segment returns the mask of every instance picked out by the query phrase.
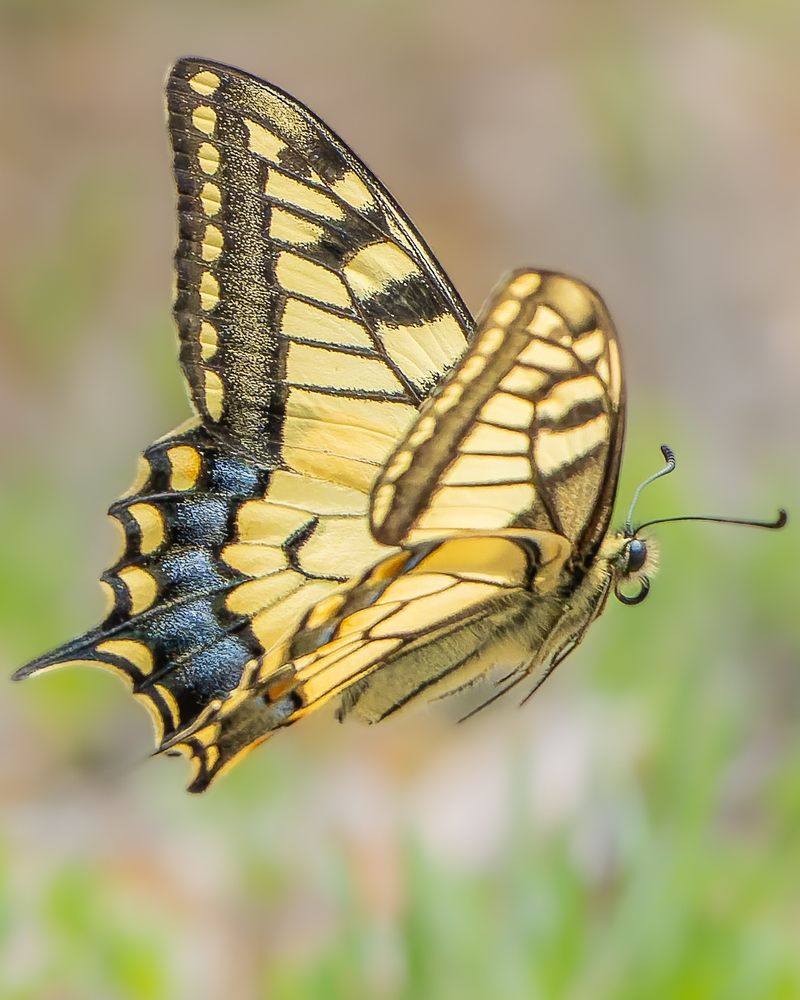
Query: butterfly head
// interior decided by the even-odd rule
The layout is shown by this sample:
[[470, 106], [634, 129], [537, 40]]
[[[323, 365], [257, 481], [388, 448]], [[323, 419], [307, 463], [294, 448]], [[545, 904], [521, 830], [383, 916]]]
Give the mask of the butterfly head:
[[[634, 493], [623, 531], [618, 537], [621, 543], [616, 558], [611, 559], [616, 571], [615, 596], [626, 605], [640, 604], [650, 592], [650, 578], [657, 565], [658, 551], [652, 539], [640, 537], [640, 532], [653, 525], [677, 521], [706, 521], [776, 529], [783, 527], [787, 522], [787, 512], [781, 508], [775, 521], [727, 518], [712, 516], [685, 516], [655, 519], [633, 527], [633, 512], [642, 490], [652, 482], [674, 471], [676, 464], [675, 455], [667, 445], [661, 445], [661, 451], [666, 461], [666, 465], [641, 483]], [[638, 584], [638, 590], [631, 594], [623, 590], [624, 585]]]
[[616, 577], [614, 592], [619, 601], [627, 605], [634, 605], [642, 602], [649, 593], [651, 579], [658, 566], [658, 551], [655, 541], [651, 538], [641, 538], [634, 534], [630, 535], [624, 534], [620, 537], [622, 544], [614, 562]]

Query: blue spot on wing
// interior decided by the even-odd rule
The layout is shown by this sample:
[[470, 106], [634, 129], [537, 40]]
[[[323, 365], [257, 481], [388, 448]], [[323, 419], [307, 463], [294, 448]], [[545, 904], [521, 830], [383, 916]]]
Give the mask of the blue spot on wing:
[[177, 504], [171, 514], [171, 536], [175, 546], [197, 545], [207, 548], [219, 548], [227, 541], [230, 512], [230, 503], [225, 499], [202, 495], [190, 497]]
[[215, 460], [209, 472], [209, 488], [224, 494], [240, 496], [253, 496], [261, 493], [264, 487], [262, 481], [263, 477], [256, 468], [237, 459], [218, 455]]
[[246, 645], [236, 638], [227, 636], [212, 646], [193, 655], [170, 675], [170, 687], [181, 702], [181, 693], [196, 699], [206, 699], [225, 696], [238, 682], [245, 664], [253, 655]]
[[162, 585], [162, 593], [166, 598], [208, 593], [222, 589], [228, 589], [230, 581], [229, 576], [223, 576], [212, 560], [211, 554], [201, 549], [188, 549], [173, 553], [162, 559], [159, 568]]
[[[144, 677], [132, 664], [129, 671], [136, 690], [146, 691], [155, 684], [164, 685], [176, 698], [180, 711], [179, 728], [190, 724], [212, 699], [226, 696], [239, 681], [245, 663], [264, 652], [249, 627], [249, 617], [229, 613], [225, 601], [232, 589], [250, 578], [220, 561], [220, 550], [233, 539], [231, 527], [241, 502], [264, 496], [270, 471], [261, 464], [219, 453], [221, 446], [201, 427], [168, 437], [147, 449], [145, 456], [151, 471], [138, 494], [126, 496], [112, 505], [111, 512], [122, 523], [126, 533], [126, 551], [104, 577], [115, 593], [115, 607], [100, 626], [29, 663], [16, 674], [21, 677], [70, 659], [91, 659], [102, 664], [112, 662], [109, 655], [96, 650], [107, 639], [133, 639], [145, 643], [153, 655], [153, 671]], [[149, 572], [158, 584], [158, 596], [152, 607], [132, 617], [128, 590], [118, 576], [120, 568], [136, 565]], [[201, 457], [201, 472], [193, 489], [177, 491], [171, 486], [172, 470], [166, 452], [179, 443], [193, 447]], [[157, 506], [164, 520], [164, 539], [155, 551], [142, 554], [140, 547], [140, 529], [128, 509], [141, 501]], [[126, 669], [124, 659], [115, 658], [114, 665]]]
[[198, 649], [208, 647], [227, 634], [215, 613], [210, 601], [204, 597], [196, 600], [166, 609], [143, 630], [150, 641], [157, 644], [163, 657], [172, 660]]

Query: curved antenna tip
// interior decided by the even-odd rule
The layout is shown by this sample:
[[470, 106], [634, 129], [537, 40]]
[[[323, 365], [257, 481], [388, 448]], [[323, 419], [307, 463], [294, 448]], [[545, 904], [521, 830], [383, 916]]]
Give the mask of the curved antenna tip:
[[664, 458], [673, 470], [676, 466], [676, 459], [675, 454], [671, 448], [667, 444], [663, 444], [659, 447]]
[[768, 526], [774, 529], [778, 529], [783, 527], [787, 524], [788, 520], [788, 515], [786, 510], [780, 507], [778, 514], [778, 516], [775, 522]]

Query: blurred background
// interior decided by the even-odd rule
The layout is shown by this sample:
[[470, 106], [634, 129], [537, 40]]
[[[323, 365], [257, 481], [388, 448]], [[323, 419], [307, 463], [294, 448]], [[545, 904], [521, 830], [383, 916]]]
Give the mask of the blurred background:
[[226, 61], [269, 79], [307, 103], [353, 146], [411, 214], [474, 311], [502, 272], [522, 264], [564, 269], [600, 289], [621, 332], [629, 387], [629, 435], [619, 505], [659, 462], [662, 440], [677, 451], [680, 471], [645, 494], [640, 516], [709, 513], [771, 517], [784, 504], [796, 518], [780, 535], [700, 524], [659, 529], [663, 566], [648, 602], [633, 610], [613, 602], [579, 650], [528, 706], [502, 703], [463, 727], [426, 708], [370, 730], [317, 717], [270, 742], [203, 798], [184, 794], [185, 763], [148, 759], [150, 722], [115, 679], [99, 672], [66, 672], [3, 690], [0, 706], [0, 993], [4, 1000], [100, 1000], [330, 997], [633, 1000], [641, 998], [795, 998], [800, 996], [800, 617], [798, 613], [800, 92], [800, 8], [789, 0], [704, 0], [666, 4], [594, 3], [320, 0], [113, 4], [80, 0], [2, 0], [0, 21], [3, 80], [0, 426], [0, 675], [98, 621], [102, 608], [96, 578], [116, 550], [104, 509], [130, 483], [140, 449], [188, 415], [169, 312], [174, 203], [160, 89], [171, 60], [190, 53]]

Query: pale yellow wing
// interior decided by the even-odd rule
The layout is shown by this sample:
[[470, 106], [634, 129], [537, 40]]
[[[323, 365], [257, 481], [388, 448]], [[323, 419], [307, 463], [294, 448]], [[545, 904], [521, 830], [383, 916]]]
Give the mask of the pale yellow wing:
[[590, 561], [607, 530], [616, 488], [624, 428], [623, 381], [615, 329], [601, 298], [583, 283], [559, 274], [524, 271], [511, 275], [489, 302], [468, 352], [423, 405], [419, 414], [376, 482], [372, 494], [371, 523], [373, 535], [384, 544], [406, 544], [460, 530], [483, 531], [511, 526], [553, 531], [572, 540], [580, 559]]
[[[469, 350], [429, 398], [376, 481], [372, 497], [372, 532], [379, 543], [404, 546], [401, 553], [382, 560], [353, 586], [322, 599], [266, 656], [250, 664], [236, 690], [205, 713], [198, 729], [177, 736], [198, 772], [193, 787], [204, 788], [215, 772], [207, 760], [209, 753], [218, 769], [270, 734], [338, 696], [342, 705], [374, 721], [421, 695], [461, 686], [506, 656], [511, 670], [558, 658], [564, 645], [574, 641], [596, 612], [581, 606], [567, 629], [557, 626], [565, 610], [561, 587], [569, 587], [590, 568], [598, 545], [606, 533], [616, 487], [624, 424], [622, 376], [614, 327], [600, 298], [583, 284], [555, 273], [521, 272], [512, 276], [491, 300]], [[493, 572], [478, 580], [472, 572], [476, 559]], [[431, 560], [447, 556], [447, 571], [433, 572]], [[528, 537], [541, 547], [533, 558]]]
[[236, 691], [218, 704], [212, 704], [191, 729], [177, 735], [164, 749], [179, 749], [191, 758], [194, 772], [190, 791], [201, 791], [222, 771], [278, 729], [291, 724], [339, 696], [339, 717], [351, 712], [368, 721], [379, 721], [415, 699], [442, 696], [490, 674], [496, 666], [509, 673], [531, 666], [531, 655], [551, 630], [562, 611], [554, 597], [555, 585], [572, 550], [566, 539], [548, 532], [511, 531], [494, 535], [473, 534], [422, 543], [384, 558], [356, 581], [323, 600], [305, 614], [296, 628], [264, 658], [249, 664]]

